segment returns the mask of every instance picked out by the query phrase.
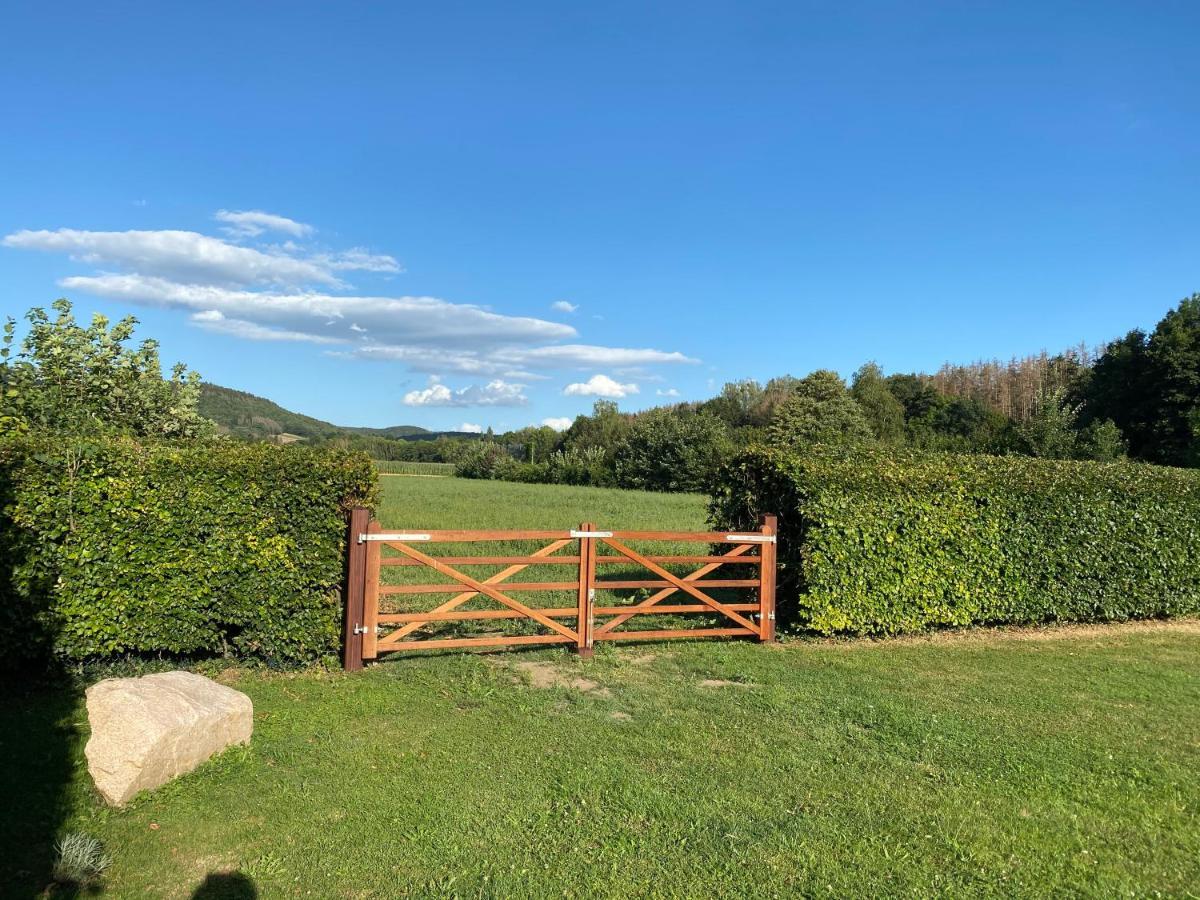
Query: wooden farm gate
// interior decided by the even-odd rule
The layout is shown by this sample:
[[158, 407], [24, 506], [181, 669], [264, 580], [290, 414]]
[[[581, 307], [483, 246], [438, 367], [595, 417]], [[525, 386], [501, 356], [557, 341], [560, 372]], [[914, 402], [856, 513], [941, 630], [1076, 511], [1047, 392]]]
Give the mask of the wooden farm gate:
[[[586, 658], [597, 641], [714, 637], [750, 637], [766, 642], [775, 638], [776, 516], [763, 516], [758, 530], [739, 532], [607, 531], [585, 522], [576, 530], [386, 531], [362, 508], [352, 510], [350, 518], [343, 664], [351, 671], [387, 652], [552, 644], [569, 644]], [[538, 625], [540, 633], [438, 638], [414, 634], [432, 623], [458, 623], [476, 620], [520, 620]], [[538, 549], [519, 555], [431, 555], [431, 545], [537, 541]], [[719, 615], [720, 627], [617, 630], [639, 615]], [[381, 597], [453, 594], [429, 611], [391, 612], [380, 608]], [[381, 582], [381, 571], [395, 565], [436, 572], [447, 579], [437, 583], [395, 584]], [[695, 555], [654, 555], [632, 549], [630, 543], [693, 543], [707, 546]], [[532, 567], [570, 568], [571, 580], [521, 581], [512, 578]], [[515, 593], [568, 592], [571, 605], [542, 607], [516, 599]], [[653, 578], [597, 579], [599, 567], [618, 564], [646, 569]], [[648, 596], [630, 603], [597, 604], [596, 591], [653, 590]], [[703, 578], [721, 568], [735, 565], [752, 569], [751, 578]], [[492, 575], [475, 577], [462, 570], [465, 566], [504, 566]], [[710, 592], [741, 590], [738, 602], [718, 601]], [[693, 571], [679, 576], [666, 566], [698, 565]], [[463, 610], [465, 604], [488, 600], [492, 608]], [[685, 595], [672, 604], [662, 602], [677, 594]]]

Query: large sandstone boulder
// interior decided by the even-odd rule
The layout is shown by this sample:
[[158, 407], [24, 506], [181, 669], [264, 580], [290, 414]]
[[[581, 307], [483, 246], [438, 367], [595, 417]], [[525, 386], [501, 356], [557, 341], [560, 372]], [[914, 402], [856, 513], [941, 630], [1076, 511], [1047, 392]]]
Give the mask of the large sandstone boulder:
[[88, 688], [86, 694], [91, 736], [85, 748], [90, 773], [99, 791], [110, 804], [121, 806], [140, 791], [154, 788], [192, 769], [230, 745], [248, 743], [252, 732], [252, 702], [246, 695], [194, 673], [177, 671], [134, 678], [107, 679]]

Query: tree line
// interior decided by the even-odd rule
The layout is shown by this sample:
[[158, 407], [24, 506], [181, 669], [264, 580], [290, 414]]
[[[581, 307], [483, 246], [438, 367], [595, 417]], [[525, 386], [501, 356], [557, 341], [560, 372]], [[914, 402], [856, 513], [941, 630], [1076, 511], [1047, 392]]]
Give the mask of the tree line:
[[705, 401], [661, 407], [634, 414], [620, 412], [613, 401], [600, 401], [561, 435], [546, 428], [528, 428], [468, 443], [448, 441], [439, 448], [464, 477], [606, 485], [657, 490], [702, 490], [731, 449], [757, 443], [799, 449], [817, 444], [878, 445], [933, 451], [1107, 461], [1125, 458], [1173, 466], [1200, 467], [1200, 293], [1180, 301], [1150, 333], [1136, 329], [1094, 351], [1082, 346], [1053, 356], [1045, 353], [1020, 359], [943, 366], [935, 373], [884, 373], [875, 362], [861, 366], [848, 384], [835, 372], [820, 369], [802, 378], [782, 375], [763, 384], [749, 379], [725, 384], [719, 395]]
[[[334, 444], [367, 451], [375, 459], [453, 463], [463, 477], [611, 486], [670, 491], [702, 490], [734, 449], [757, 443], [799, 449], [817, 444], [876, 445], [922, 450], [1109, 461], [1123, 458], [1175, 466], [1200, 467], [1200, 294], [1194, 294], [1169, 311], [1151, 332], [1134, 330], [1094, 351], [1081, 348], [1054, 355], [1042, 354], [1018, 360], [944, 366], [935, 373], [885, 373], [874, 362], [861, 366], [848, 384], [835, 372], [820, 369], [802, 378], [784, 375], [762, 383], [750, 380], [727, 383], [716, 397], [628, 414], [604, 399], [561, 434], [547, 427], [415, 441], [370, 434], [340, 434], [310, 439], [311, 444]], [[112, 326], [100, 315], [87, 327], [75, 323], [69, 302], [58, 300], [50, 313], [36, 308], [27, 315], [30, 328], [18, 347], [14, 321], [8, 320], [0, 347], [0, 431], [120, 432], [173, 439], [213, 438], [216, 428], [198, 412], [199, 377], [178, 365], [164, 377], [154, 340], [128, 348], [136, 321], [129, 317]]]

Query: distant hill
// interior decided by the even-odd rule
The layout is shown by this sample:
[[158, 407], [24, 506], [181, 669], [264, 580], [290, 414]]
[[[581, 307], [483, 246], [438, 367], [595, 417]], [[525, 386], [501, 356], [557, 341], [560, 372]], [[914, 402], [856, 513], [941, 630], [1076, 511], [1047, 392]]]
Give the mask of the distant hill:
[[247, 440], [267, 440], [283, 443], [299, 440], [322, 440], [350, 434], [366, 435], [407, 440], [425, 440], [434, 438], [439, 434], [417, 426], [401, 425], [382, 428], [344, 427], [288, 410], [269, 400], [252, 394], [204, 382], [201, 388], [199, 410], [202, 415], [218, 424], [222, 432]]
[[398, 425], [381, 428], [357, 427], [346, 427], [341, 430], [352, 433], [401, 439], [424, 439], [440, 433], [432, 432], [419, 426], [405, 425]]

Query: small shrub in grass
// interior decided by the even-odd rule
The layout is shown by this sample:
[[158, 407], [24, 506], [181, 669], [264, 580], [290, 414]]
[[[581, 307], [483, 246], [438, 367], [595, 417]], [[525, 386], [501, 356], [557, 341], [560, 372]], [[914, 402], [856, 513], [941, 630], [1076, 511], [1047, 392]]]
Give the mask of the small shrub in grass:
[[991, 623], [1094, 622], [1200, 613], [1200, 472], [1138, 464], [1058, 461], [1023, 458], [825, 449], [802, 454], [755, 447], [740, 454], [720, 474], [709, 508], [714, 521], [724, 527], [751, 528], [760, 512], [779, 513], [780, 615], [799, 626], [825, 633], [892, 633], [933, 627]]
[[282, 665], [306, 662], [337, 651], [340, 615], [339, 589], [343, 578], [346, 507], [375, 502], [375, 474], [365, 453], [225, 442], [178, 446], [121, 438], [84, 440], [60, 437], [26, 437], [0, 441], [0, 581], [7, 599], [0, 609], [0, 647], [8, 664], [27, 664], [34, 655], [75, 662], [137, 654], [242, 656]]
[[111, 866], [112, 860], [105, 852], [103, 845], [98, 839], [83, 833], [68, 833], [55, 844], [56, 858], [53, 871], [53, 879], [57, 884], [82, 888], [94, 887], [105, 871]]

